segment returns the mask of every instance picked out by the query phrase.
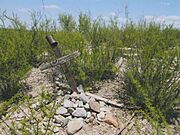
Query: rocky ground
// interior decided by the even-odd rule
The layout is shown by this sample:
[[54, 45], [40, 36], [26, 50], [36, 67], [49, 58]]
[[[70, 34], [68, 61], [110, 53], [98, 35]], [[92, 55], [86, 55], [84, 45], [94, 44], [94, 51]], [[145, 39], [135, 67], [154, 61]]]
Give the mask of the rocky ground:
[[[84, 90], [82, 85], [78, 86], [78, 93], [72, 93], [67, 83], [63, 74], [55, 69], [49, 69], [45, 71], [42, 71], [38, 68], [33, 68], [24, 81], [27, 89], [26, 93], [32, 97], [29, 102], [26, 101], [22, 103], [15, 110], [11, 109], [14, 107], [8, 109], [6, 117], [3, 117], [4, 122], [1, 123], [0, 130], [0, 135], [11, 134], [7, 126], [13, 126], [14, 121], [14, 127], [19, 135], [24, 130], [25, 124], [28, 129], [30, 133], [35, 134], [36, 128], [42, 134], [46, 134], [46, 131], [50, 131], [52, 134], [63, 135], [106, 135], [117, 135], [126, 125], [129, 121], [129, 125], [120, 133], [123, 135], [128, 134], [156, 134], [147, 120], [137, 115], [132, 118], [134, 112], [127, 107], [124, 103], [126, 95], [124, 94], [123, 81], [121, 78], [122, 76], [119, 74], [116, 79], [110, 80], [106, 80], [96, 83], [93, 87], [89, 89], [89, 92], [114, 102], [121, 104], [123, 104], [122, 107], [116, 107], [103, 101], [101, 101], [88, 95], [88, 93]], [[179, 132], [176, 125], [172, 127], [173, 134], [178, 134]], [[121, 59], [119, 64], [122, 68], [121, 71], [125, 70], [124, 69], [123, 60]], [[42, 98], [42, 91], [47, 94], [50, 98]], [[45, 109], [43, 109], [42, 104], [45, 105]]]

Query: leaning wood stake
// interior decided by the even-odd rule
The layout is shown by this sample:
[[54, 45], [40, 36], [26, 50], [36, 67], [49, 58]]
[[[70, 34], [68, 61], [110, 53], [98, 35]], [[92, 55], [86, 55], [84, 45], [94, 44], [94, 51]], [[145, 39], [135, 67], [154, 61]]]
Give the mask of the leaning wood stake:
[[121, 130], [116, 133], [115, 135], [121, 135], [124, 130], [128, 127], [135, 116], [137, 114], [133, 113], [131, 117], [128, 121], [127, 123], [126, 121], [126, 123]]
[[[62, 70], [65, 75], [67, 80], [69, 84], [72, 89], [73, 92], [77, 92], [77, 86], [75, 81], [72, 75], [69, 71], [67, 67], [66, 63], [65, 63], [61, 65]], [[47, 37], [46, 35], [46, 38], [48, 42], [51, 46], [51, 47], [53, 50], [57, 58], [59, 58], [63, 57], [63, 55], [59, 48], [58, 47], [58, 42], [53, 39], [52, 36], [48, 35]]]

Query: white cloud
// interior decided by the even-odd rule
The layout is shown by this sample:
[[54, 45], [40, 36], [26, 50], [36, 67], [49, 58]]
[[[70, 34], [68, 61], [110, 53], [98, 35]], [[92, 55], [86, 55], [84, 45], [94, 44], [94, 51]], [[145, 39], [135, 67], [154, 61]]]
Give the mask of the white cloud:
[[180, 21], [180, 16], [145, 16], [145, 19], [149, 20], [160, 21], [160, 22], [165, 21]]
[[121, 17], [118, 13], [114, 12], [110, 12], [110, 13], [107, 14], [109, 15], [102, 16], [102, 20], [103, 19], [108, 22], [109, 21], [112, 19], [114, 19], [121, 23], [125, 23], [127, 19], [125, 17]]
[[180, 28], [180, 16], [145, 16], [144, 18], [148, 21], [154, 21], [159, 23], [172, 24], [176, 27]]
[[41, 8], [50, 9], [59, 9], [61, 8], [57, 5], [42, 5]]

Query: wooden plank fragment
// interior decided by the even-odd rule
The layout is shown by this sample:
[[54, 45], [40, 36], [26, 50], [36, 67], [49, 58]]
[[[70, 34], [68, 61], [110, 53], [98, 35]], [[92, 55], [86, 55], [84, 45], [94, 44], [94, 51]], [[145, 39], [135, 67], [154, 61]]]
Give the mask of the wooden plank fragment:
[[108, 104], [110, 104], [117, 107], [123, 107], [124, 105], [125, 104], [120, 104], [116, 102], [108, 100], [108, 99], [95, 95], [88, 92], [84, 93], [88, 96], [92, 97], [99, 101], [102, 101]]
[[73, 53], [62, 57], [57, 59], [57, 60], [54, 61], [50, 63], [47, 63], [41, 66], [40, 70], [46, 70], [47, 69], [55, 66], [64, 64], [69, 61], [73, 58], [75, 58], [79, 56], [81, 54], [77, 51]]

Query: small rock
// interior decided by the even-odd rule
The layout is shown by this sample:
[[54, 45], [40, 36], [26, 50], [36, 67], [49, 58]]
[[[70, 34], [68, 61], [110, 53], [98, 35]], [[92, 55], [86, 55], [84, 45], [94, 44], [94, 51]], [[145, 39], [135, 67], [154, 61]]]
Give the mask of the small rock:
[[66, 127], [66, 126], [68, 123], [70, 119], [68, 117], [64, 119], [62, 125], [61, 126], [62, 128]]
[[86, 117], [85, 122], [88, 123], [90, 122], [88, 117], [87, 119]]
[[97, 101], [92, 97], [91, 96], [89, 100], [92, 101]]
[[20, 121], [24, 119], [22, 118], [16, 118], [16, 121]]
[[57, 109], [56, 112], [57, 115], [62, 115], [68, 113], [68, 110], [66, 108], [62, 107], [61, 107]]
[[59, 130], [59, 127], [55, 127], [53, 130], [55, 134], [56, 133], [59, 132], [60, 128]]
[[72, 116], [77, 117], [86, 117], [87, 116], [86, 111], [84, 108], [76, 108], [76, 109], [72, 114]]
[[83, 102], [82, 101], [78, 101], [78, 107], [82, 108], [83, 106]]
[[88, 110], [89, 108], [90, 110], [89, 104], [87, 102], [84, 106], [84, 108]]
[[105, 112], [109, 110], [108, 109], [104, 107], [101, 107], [100, 110], [101, 112]]
[[63, 116], [59, 115], [57, 116], [56, 114], [54, 117], [54, 123], [61, 124], [62, 124], [62, 123], [65, 118]]
[[79, 99], [79, 95], [75, 92], [74, 91], [71, 95], [71, 98], [78, 99]]
[[83, 126], [84, 122], [83, 124], [83, 119], [81, 118], [77, 118], [79, 119], [72, 119], [72, 121], [69, 121], [69, 122], [67, 126], [67, 133], [68, 135], [72, 135], [79, 131]]
[[69, 100], [71, 97], [71, 95], [67, 94], [64, 96], [64, 100]]
[[85, 103], [88, 103], [89, 102], [89, 98], [84, 94], [86, 93], [82, 93], [79, 95], [79, 99]]
[[70, 108], [74, 107], [74, 103], [72, 101], [65, 99], [64, 102], [63, 106], [66, 108]]
[[76, 108], [78, 107], [78, 104], [76, 102], [73, 107]]
[[56, 104], [61, 104], [62, 103], [62, 99], [58, 98], [56, 100]]
[[89, 118], [89, 122], [93, 122], [95, 118], [96, 117], [92, 116]]
[[71, 115], [74, 111], [74, 108], [68, 108], [68, 111]]
[[117, 128], [118, 127], [118, 123], [114, 115], [109, 111], [107, 113], [106, 111], [104, 122], [108, 123], [108, 124], [112, 125]]
[[28, 95], [33, 98], [34, 98], [38, 97], [39, 93], [37, 92], [32, 91], [32, 93], [31, 91]]
[[45, 117], [44, 119], [44, 123], [45, 122], [49, 121], [49, 118]]
[[99, 125], [101, 123], [96, 119], [98, 118], [94, 118], [93, 122], [91, 123], [94, 125]]
[[64, 113], [66, 114], [61, 114], [66, 117], [72, 115], [69, 113]]
[[[59, 77], [55, 77], [55, 80], [58, 81], [61, 79]], [[55, 83], [56, 83], [56, 82], [55, 81]]]
[[87, 118], [90, 118], [91, 116], [91, 112], [87, 112]]
[[31, 124], [35, 124], [37, 122], [34, 120], [29, 120], [30, 125]]
[[62, 124], [64, 123], [58, 124], [59, 123], [55, 123], [53, 124], [57, 127], [62, 127]]
[[21, 113], [20, 112], [17, 116], [17, 118], [25, 118], [26, 117], [25, 114]]
[[83, 86], [81, 85], [80, 84], [77, 88], [78, 93], [84, 93]]
[[96, 117], [96, 112], [92, 112], [92, 116], [95, 117]]
[[103, 112], [99, 112], [101, 113], [97, 114], [97, 118], [101, 123], [105, 117], [105, 113]]
[[90, 109], [92, 109], [94, 111], [99, 113], [100, 111], [100, 106], [98, 102], [91, 100], [89, 102]]
[[22, 128], [21, 124], [18, 124], [16, 125], [18, 130], [22, 130]]
[[69, 118], [69, 120], [72, 120], [72, 116], [71, 115], [66, 118]]
[[71, 101], [74, 103], [76, 103], [76, 101], [73, 97]]
[[47, 105], [51, 102], [48, 100], [43, 100], [42, 102], [46, 105]]
[[100, 103], [100, 107], [104, 107], [106, 104], [102, 101], [98, 102]]
[[59, 86], [60, 84], [61, 86], [61, 82], [59, 81], [55, 81], [55, 84]]
[[[60, 90], [57, 92], [57, 96], [64, 96], [64, 92]], [[56, 88], [56, 89], [60, 89], [58, 88], [60, 87]]]
[[39, 109], [40, 105], [40, 103], [38, 102], [34, 104], [32, 104], [31, 108], [36, 110], [37, 111]]

